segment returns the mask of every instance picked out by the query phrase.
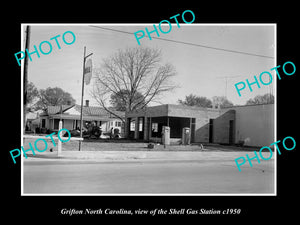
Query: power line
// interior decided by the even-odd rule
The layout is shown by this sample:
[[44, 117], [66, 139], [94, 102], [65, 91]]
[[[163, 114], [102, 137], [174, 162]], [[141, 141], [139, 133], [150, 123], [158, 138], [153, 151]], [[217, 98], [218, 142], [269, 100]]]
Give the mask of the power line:
[[90, 27], [100, 28], [101, 29], [113, 31], [123, 33], [129, 34], [133, 34], [135, 33], [123, 31], [109, 28], [102, 27], [98, 26], [90, 25]]
[[[215, 47], [199, 44], [192, 43], [188, 42], [179, 41], [163, 38], [156, 37], [152, 37], [150, 38], [166, 41], [183, 44], [199, 47], [216, 50], [228, 52], [240, 54], [254, 56], [259, 57], [275, 59], [273, 58], [275, 57], [263, 55], [257, 54], [241, 51], [227, 49]], [[135, 33], [119, 30], [114, 29], [110, 28], [107, 28], [98, 26], [90, 25], [92, 27], [99, 28], [101, 29], [113, 31], [121, 33], [129, 34], [131, 35]]]

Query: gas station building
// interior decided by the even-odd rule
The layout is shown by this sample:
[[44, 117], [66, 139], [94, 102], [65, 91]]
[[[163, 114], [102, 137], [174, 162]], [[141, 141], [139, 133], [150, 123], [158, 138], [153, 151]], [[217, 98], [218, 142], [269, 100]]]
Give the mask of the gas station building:
[[234, 144], [242, 142], [246, 145], [251, 146], [269, 146], [269, 144], [274, 142], [274, 104], [265, 104], [241, 106], [237, 106], [223, 109], [215, 108], [210, 108], [194, 107], [179, 105], [166, 104], [162, 105], [149, 107], [131, 112], [126, 114], [126, 123], [125, 134], [128, 138], [133, 139], [149, 141], [162, 142], [163, 132], [163, 127], [169, 127], [169, 135], [171, 144], [181, 144], [183, 135], [188, 135], [190, 143], [207, 143], [230, 144]]

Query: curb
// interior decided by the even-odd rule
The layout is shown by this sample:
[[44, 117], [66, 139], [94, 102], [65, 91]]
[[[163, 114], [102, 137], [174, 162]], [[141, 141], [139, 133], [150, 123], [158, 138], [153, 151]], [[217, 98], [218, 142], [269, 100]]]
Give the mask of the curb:
[[35, 155], [31, 155], [27, 154], [28, 158], [23, 160], [28, 161], [78, 161], [82, 161], [113, 162], [134, 162], [175, 161], [191, 161], [189, 162], [197, 161], [212, 162], [221, 161], [230, 161], [234, 162], [234, 159], [243, 155], [242, 152], [229, 152], [219, 151], [221, 152], [213, 151], [215, 152], [207, 151], [193, 151], [187, 152], [173, 151], [158, 151], [154, 152], [150, 151], [108, 151], [96, 152], [94, 151], [84, 152], [64, 151], [61, 156], [57, 156], [57, 152], [48, 152], [40, 153]]

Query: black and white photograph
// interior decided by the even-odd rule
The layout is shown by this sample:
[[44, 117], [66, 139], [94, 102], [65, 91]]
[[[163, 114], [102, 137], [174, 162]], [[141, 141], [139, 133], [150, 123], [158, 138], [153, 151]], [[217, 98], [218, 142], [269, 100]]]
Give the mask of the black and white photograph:
[[194, 7], [176, 3], [156, 4], [152, 2], [114, 4], [90, 2], [31, 3], [19, 3], [12, 7], [6, 7], [7, 13], [3, 14], [3, 57], [5, 70], [2, 76], [2, 117], [1, 130], [4, 155], [2, 165], [5, 178], [2, 182], [5, 194], [3, 215], [12, 221], [20, 217], [20, 222], [39, 223], [105, 223], [141, 221], [153, 221], [182, 222], [215, 223], [216, 219], [223, 223], [234, 221], [254, 223], [274, 222], [282, 218], [292, 220], [297, 214], [298, 207], [293, 202], [297, 195], [298, 152], [297, 147], [297, 62], [296, 6], [288, 2], [266, 4], [251, 2], [225, 2], [199, 3]]
[[[23, 195], [59, 194], [64, 195], [196, 195], [276, 195], [276, 168], [274, 147], [260, 150], [263, 146], [268, 146], [275, 141], [275, 114], [276, 92], [271, 69], [276, 67], [276, 24], [194, 24], [165, 22], [158, 25], [148, 24], [74, 24], [22, 24], [24, 43], [27, 47], [29, 57], [25, 83], [27, 103], [25, 107], [23, 147], [26, 152], [22, 159]], [[69, 139], [61, 141], [58, 134]], [[294, 67], [286, 65], [288, 72]], [[21, 52], [18, 60], [23, 62]]]

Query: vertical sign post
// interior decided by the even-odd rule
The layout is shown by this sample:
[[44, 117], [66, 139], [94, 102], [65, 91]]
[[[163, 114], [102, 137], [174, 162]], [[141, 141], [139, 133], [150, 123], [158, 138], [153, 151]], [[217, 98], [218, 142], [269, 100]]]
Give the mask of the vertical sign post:
[[[62, 139], [62, 132], [61, 132], [57, 135], [59, 135], [58, 142], [58, 151], [57, 156], [60, 157], [62, 152], [62, 144], [60, 140]], [[62, 128], [62, 120], [60, 120], [59, 123], [59, 132]]]
[[[93, 54], [94, 53], [90, 53], [90, 54], [86, 56], [86, 48], [84, 45], [84, 49], [83, 66], [83, 70], [82, 85], [82, 89], [81, 104], [80, 121], [80, 138], [82, 138], [82, 134], [83, 120], [83, 101], [84, 91], [84, 87], [85, 71], [85, 66], [86, 58], [87, 58]], [[79, 152], [81, 149], [81, 141], [79, 141]]]

